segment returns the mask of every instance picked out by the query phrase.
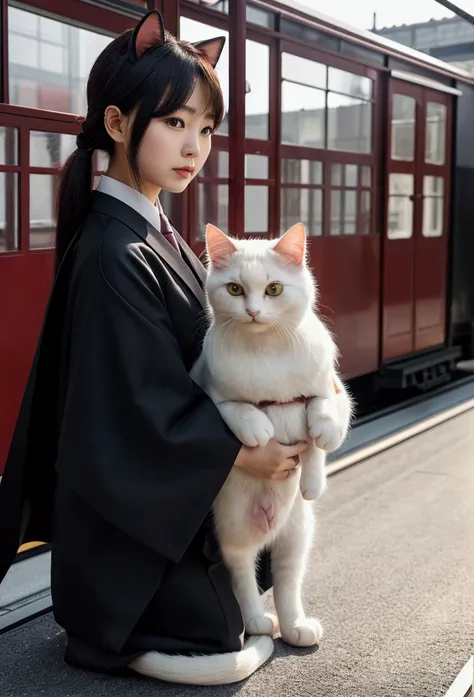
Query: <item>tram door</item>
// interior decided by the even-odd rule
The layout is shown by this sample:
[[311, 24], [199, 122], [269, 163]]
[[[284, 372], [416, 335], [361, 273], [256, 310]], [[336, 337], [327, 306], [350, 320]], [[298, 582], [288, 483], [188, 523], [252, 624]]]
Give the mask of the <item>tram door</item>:
[[453, 95], [401, 80], [391, 79], [389, 93], [389, 117], [387, 167], [387, 199], [385, 223], [383, 279], [383, 333], [382, 360], [389, 360], [415, 351], [419, 351], [442, 345], [445, 340], [446, 324], [446, 300], [448, 261], [448, 238], [452, 105]]

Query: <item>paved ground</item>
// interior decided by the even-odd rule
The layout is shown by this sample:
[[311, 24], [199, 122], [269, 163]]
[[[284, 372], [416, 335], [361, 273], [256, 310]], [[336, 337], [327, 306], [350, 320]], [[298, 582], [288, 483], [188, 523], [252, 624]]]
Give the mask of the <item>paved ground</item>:
[[306, 584], [306, 608], [322, 621], [326, 632], [319, 651], [293, 650], [278, 642], [275, 658], [244, 684], [215, 688], [197, 688], [163, 684], [143, 679], [117, 680], [69, 669], [62, 661], [64, 642], [62, 634], [49, 615], [0, 638], [0, 696], [7, 697], [150, 697], [158, 694], [173, 697], [192, 696], [290, 697], [442, 697], [474, 650], [474, 504], [474, 410], [330, 479], [328, 492], [317, 508], [319, 529]]

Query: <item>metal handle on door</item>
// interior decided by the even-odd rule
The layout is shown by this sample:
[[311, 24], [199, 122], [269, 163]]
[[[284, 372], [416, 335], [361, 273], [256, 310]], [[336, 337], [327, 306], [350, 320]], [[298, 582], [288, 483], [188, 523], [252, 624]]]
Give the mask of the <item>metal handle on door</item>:
[[424, 194], [420, 193], [416, 193], [418, 194], [414, 194], [409, 197], [412, 202], [416, 200], [419, 200], [424, 198]]

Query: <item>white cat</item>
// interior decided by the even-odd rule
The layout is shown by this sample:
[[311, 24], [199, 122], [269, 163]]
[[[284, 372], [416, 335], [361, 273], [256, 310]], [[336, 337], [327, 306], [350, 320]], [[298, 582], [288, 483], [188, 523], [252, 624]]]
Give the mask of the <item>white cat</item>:
[[[264, 445], [273, 437], [286, 444], [308, 439], [310, 446], [300, 457], [300, 474], [278, 481], [258, 479], [238, 468], [233, 468], [213, 506], [215, 525], [223, 557], [231, 573], [234, 592], [241, 608], [247, 634], [253, 635], [240, 652], [213, 656], [172, 657], [150, 652], [139, 658], [141, 672], [167, 680], [197, 684], [221, 684], [235, 682], [249, 676], [269, 658], [273, 651], [272, 636], [279, 630], [284, 641], [295, 646], [310, 646], [319, 642], [323, 632], [319, 621], [305, 616], [301, 598], [302, 585], [314, 528], [314, 520], [311, 500], [319, 497], [325, 488], [325, 453], [337, 449], [348, 433], [352, 403], [336, 371], [337, 350], [330, 334], [315, 312], [316, 284], [306, 264], [306, 238], [304, 226], [299, 222], [277, 241], [253, 240], [232, 240], [214, 226], [208, 226], [206, 232], [207, 251], [210, 262], [207, 290], [211, 322], [205, 338], [202, 353], [191, 373], [194, 380], [211, 396], [229, 427], [242, 442], [249, 446]], [[255, 570], [257, 555], [265, 547], [271, 548], [274, 600], [278, 617], [265, 613], [256, 581]]]

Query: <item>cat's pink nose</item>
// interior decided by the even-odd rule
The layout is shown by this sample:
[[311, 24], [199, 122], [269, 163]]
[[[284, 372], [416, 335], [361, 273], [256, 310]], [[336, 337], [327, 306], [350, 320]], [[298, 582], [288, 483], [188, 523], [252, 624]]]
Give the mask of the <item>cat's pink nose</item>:
[[247, 314], [253, 318], [260, 314], [260, 311], [255, 311], [247, 309]]

